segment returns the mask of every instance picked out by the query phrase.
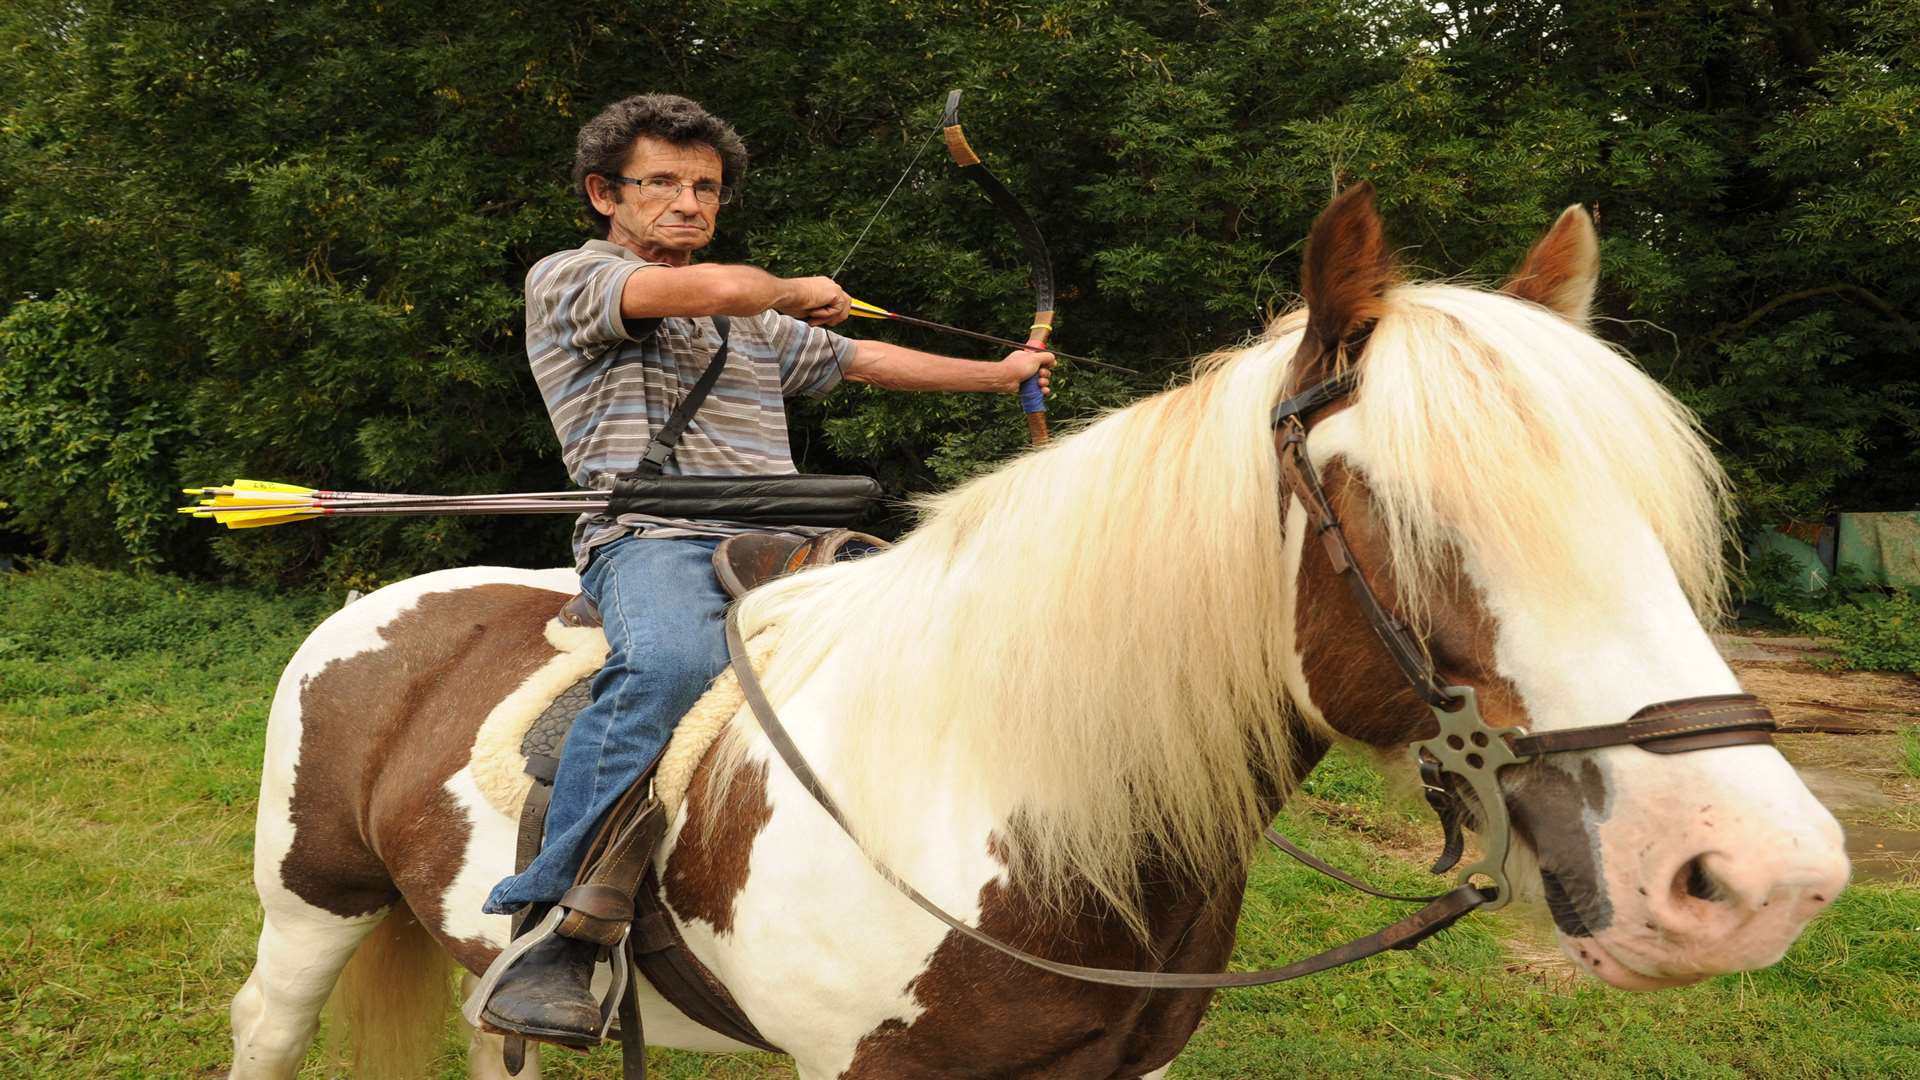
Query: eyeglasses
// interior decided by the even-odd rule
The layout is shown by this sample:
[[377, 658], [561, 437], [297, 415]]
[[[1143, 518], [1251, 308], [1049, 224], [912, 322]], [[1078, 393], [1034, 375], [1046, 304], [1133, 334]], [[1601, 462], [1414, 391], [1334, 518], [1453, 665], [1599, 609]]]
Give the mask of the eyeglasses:
[[730, 202], [734, 193], [732, 187], [707, 181], [690, 184], [683, 184], [671, 178], [662, 176], [642, 178], [601, 174], [608, 181], [637, 187], [642, 198], [653, 200], [667, 201], [676, 199], [682, 190], [691, 187], [698, 202], [708, 205], [718, 205]]

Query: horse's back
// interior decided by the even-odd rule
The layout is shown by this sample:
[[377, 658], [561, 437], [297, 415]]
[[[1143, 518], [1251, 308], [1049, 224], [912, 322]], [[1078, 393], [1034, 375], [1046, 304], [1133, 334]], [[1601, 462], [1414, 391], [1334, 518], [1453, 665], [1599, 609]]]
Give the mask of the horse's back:
[[478, 567], [437, 572], [395, 583], [347, 605], [316, 628], [292, 658], [280, 682], [270, 716], [256, 835], [255, 877], [264, 901], [283, 888], [306, 904], [349, 919], [382, 911], [402, 890], [413, 900], [443, 893], [455, 868], [443, 860], [412, 857], [423, 851], [458, 852], [468, 831], [467, 813], [447, 790], [447, 781], [466, 764], [478, 727], [491, 708], [555, 654], [544, 628], [578, 581], [571, 571]]

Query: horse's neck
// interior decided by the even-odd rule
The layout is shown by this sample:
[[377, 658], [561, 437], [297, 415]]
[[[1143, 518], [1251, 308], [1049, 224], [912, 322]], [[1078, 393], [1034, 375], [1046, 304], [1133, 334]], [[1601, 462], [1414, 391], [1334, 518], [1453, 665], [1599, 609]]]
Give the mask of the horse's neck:
[[[1247, 432], [1203, 432], [1175, 446], [1158, 437], [1188, 415], [1172, 400], [1106, 422], [939, 499], [922, 527], [889, 552], [774, 583], [742, 603], [744, 628], [778, 625], [782, 644], [766, 679], [771, 696], [803, 715], [803, 747], [827, 756], [821, 767], [858, 829], [883, 853], [910, 853], [929, 841], [947, 812], [924, 807], [928, 794], [953, 802], [948, 816], [971, 829], [987, 819], [974, 845], [1019, 815], [1032, 827], [1014, 835], [1014, 865], [1045, 866], [1041, 876], [1057, 888], [1082, 875], [1119, 901], [1154, 848], [1217, 883], [1238, 869], [1266, 804], [1258, 774], [1291, 759], [1282, 684], [1287, 643], [1275, 628], [1290, 585], [1274, 557], [1282, 545], [1266, 457], [1246, 451]], [[1226, 472], [1220, 463], [1243, 462], [1261, 482]]]

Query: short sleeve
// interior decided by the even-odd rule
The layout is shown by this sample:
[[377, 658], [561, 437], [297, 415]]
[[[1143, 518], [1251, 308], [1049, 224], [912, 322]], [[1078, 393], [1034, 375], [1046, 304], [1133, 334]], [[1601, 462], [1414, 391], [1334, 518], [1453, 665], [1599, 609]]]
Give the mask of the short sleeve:
[[824, 328], [811, 326], [800, 320], [775, 313], [768, 337], [779, 364], [782, 396], [789, 397], [822, 397], [840, 383], [851, 360], [855, 342]]
[[577, 249], [542, 260], [528, 276], [526, 287], [529, 336], [584, 356], [596, 356], [617, 343], [642, 339], [653, 329], [654, 321], [627, 321], [619, 313], [626, 281], [633, 272], [654, 265], [607, 253]]

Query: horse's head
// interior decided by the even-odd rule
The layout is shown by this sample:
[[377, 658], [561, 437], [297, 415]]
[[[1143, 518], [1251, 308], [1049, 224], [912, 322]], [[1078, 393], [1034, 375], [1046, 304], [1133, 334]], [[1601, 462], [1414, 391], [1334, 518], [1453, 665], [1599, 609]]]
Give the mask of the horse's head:
[[[1287, 386], [1292, 395], [1351, 370], [1354, 389], [1303, 414], [1306, 454], [1358, 570], [1385, 611], [1405, 620], [1441, 683], [1472, 688], [1487, 724], [1542, 733], [1616, 725], [1655, 703], [1740, 692], [1704, 627], [1720, 605], [1725, 482], [1688, 414], [1651, 380], [1584, 328], [1597, 276], [1598, 249], [1591, 220], [1579, 207], [1566, 211], [1500, 292], [1398, 282], [1368, 187], [1338, 197], [1313, 228], [1302, 281], [1307, 311], [1281, 327], [1302, 334]], [[1656, 988], [1773, 963], [1848, 879], [1840, 828], [1772, 746], [1749, 742], [1675, 753], [1622, 744], [1536, 757], [1506, 768], [1499, 779], [1516, 834], [1533, 853], [1566, 951], [1585, 970], [1619, 988]], [[1289, 498], [1285, 536], [1296, 583], [1294, 693], [1311, 721], [1373, 747], [1401, 747], [1436, 734], [1435, 712], [1374, 630], [1364, 596], [1335, 567], [1342, 557], [1316, 540], [1306, 492]]]

